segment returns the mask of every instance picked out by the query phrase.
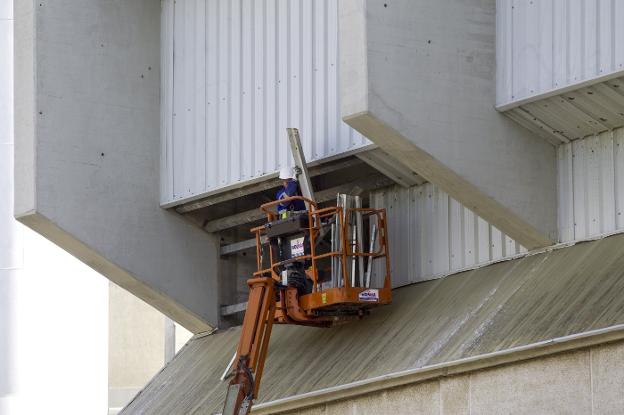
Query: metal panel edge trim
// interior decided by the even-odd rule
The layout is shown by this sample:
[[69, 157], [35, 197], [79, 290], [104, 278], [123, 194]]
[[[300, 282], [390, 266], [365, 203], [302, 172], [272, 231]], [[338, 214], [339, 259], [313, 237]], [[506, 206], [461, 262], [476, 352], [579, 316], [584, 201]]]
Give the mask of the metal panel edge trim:
[[624, 76], [624, 70], [618, 70], [602, 76], [593, 78], [560, 88], [555, 88], [539, 94], [534, 95], [521, 99], [507, 102], [507, 103], [502, 104], [494, 106], [497, 111], [502, 113], [524, 105], [546, 99], [582, 88], [591, 86], [617, 78]]
[[[251, 179], [242, 181], [195, 195], [175, 200], [163, 202], [160, 205], [161, 208], [166, 209], [174, 208], [174, 207], [192, 202], [211, 196], [249, 185], [269, 180], [278, 176], [278, 172], [274, 172]], [[373, 144], [368, 144], [361, 147], [355, 148], [349, 151], [338, 154], [325, 158], [313, 161], [308, 163], [308, 167], [312, 167], [344, 158], [377, 148], [377, 146]]]

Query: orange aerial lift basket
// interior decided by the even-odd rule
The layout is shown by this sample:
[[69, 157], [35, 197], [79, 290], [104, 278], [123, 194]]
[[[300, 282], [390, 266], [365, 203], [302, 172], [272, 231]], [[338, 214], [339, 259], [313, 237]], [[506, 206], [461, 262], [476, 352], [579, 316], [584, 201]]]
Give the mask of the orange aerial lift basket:
[[[262, 205], [261, 209], [266, 213], [267, 223], [252, 230], [256, 239], [256, 252], [257, 270], [248, 282], [250, 292], [235, 361], [237, 365], [227, 393], [223, 415], [239, 415], [249, 413], [253, 399], [257, 398], [273, 323], [328, 327], [363, 318], [373, 308], [390, 303], [392, 298], [386, 216], [385, 209], [362, 208], [358, 196], [339, 195], [337, 206], [321, 208], [312, 200], [299, 196], [283, 199]], [[295, 200], [303, 200], [308, 210], [297, 212], [277, 213], [278, 206]]]

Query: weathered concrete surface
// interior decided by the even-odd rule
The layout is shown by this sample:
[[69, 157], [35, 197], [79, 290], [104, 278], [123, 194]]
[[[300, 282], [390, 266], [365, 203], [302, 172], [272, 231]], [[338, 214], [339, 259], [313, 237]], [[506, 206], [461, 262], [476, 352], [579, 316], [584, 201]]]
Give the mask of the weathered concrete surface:
[[144, 300], [194, 332], [204, 331], [218, 323], [217, 281], [216, 276], [218, 245], [215, 239], [173, 214], [159, 208], [159, 168], [160, 2], [151, 0], [113, 2], [102, 0], [81, 1], [79, 8], [74, 1], [19, 1], [15, 0], [16, 191], [15, 212], [18, 219], [53, 241], [121, 286]]
[[[565, 353], [472, 373], [423, 383], [419, 383], [357, 397], [348, 401], [333, 402], [283, 414], [327, 415], [340, 414], [361, 415], [402, 414], [459, 415], [479, 414], [483, 415], [516, 414], [621, 414], [624, 410], [624, 405], [621, 400], [610, 400], [590, 388], [596, 384], [590, 380], [590, 374], [595, 374], [589, 364], [589, 356], [599, 347], [572, 353]], [[456, 385], [458, 395], [450, 394], [445, 389], [448, 384]], [[624, 342], [610, 347], [624, 352]], [[616, 375], [622, 377], [620, 370]]]
[[[497, 264], [471, 271], [394, 290], [393, 305], [375, 311], [363, 321], [329, 329], [321, 329], [287, 326], [275, 326], [263, 378], [259, 402], [266, 402], [409, 370], [510, 349], [573, 334], [610, 327], [624, 322], [624, 234]], [[218, 380], [234, 351], [240, 332], [237, 327], [213, 335], [194, 338], [124, 411], [128, 414], [202, 414], [219, 412], [223, 401], [226, 385]], [[588, 359], [566, 363], [530, 367], [539, 371], [541, 367], [555, 371], [545, 378], [550, 392], [571, 394], [585, 390], [586, 374], [578, 369], [578, 365], [590, 366]], [[467, 392], [465, 381], [452, 379], [432, 388], [439, 391], [449, 412], [466, 407], [467, 398], [474, 404], [490, 405], [486, 396], [479, 397], [472, 388]], [[541, 379], [529, 384], [531, 370], [501, 369], [500, 381], [488, 383], [488, 377], [478, 379], [484, 387], [500, 388], [500, 392], [541, 388]], [[605, 373], [598, 389], [603, 394], [615, 393], [620, 383], [606, 383], [607, 376], [623, 375], [618, 368], [615, 373]], [[609, 360], [618, 357], [606, 352], [602, 358], [604, 371], [608, 371]], [[563, 391], [565, 378], [577, 385]], [[397, 408], [395, 413], [410, 413]], [[504, 379], [516, 379], [508, 384]], [[554, 406], [553, 400], [544, 403]], [[400, 401], [393, 397], [389, 402]]]
[[624, 344], [609, 344], [592, 349], [590, 354], [591, 362], [593, 405], [594, 414], [609, 414], [616, 415], [624, 413]]
[[495, 0], [442, 1], [412, 0], [342, 0], [340, 4], [340, 29], [341, 113], [344, 120], [392, 156], [472, 210], [529, 249], [548, 245], [557, 238], [556, 161], [554, 147], [495, 111]]
[[589, 353], [585, 352], [569, 353], [501, 367], [495, 370], [476, 372], [470, 378], [470, 406], [472, 413], [485, 414], [547, 414], [591, 414], [591, 384], [589, 358]]
[[[323, 414], [341, 414], [366, 415], [389, 414], [399, 415], [399, 414], [422, 415], [440, 414], [441, 401], [440, 396], [440, 384], [437, 380], [433, 382], [426, 382], [405, 387], [400, 387], [381, 392], [363, 396], [356, 399], [334, 402], [330, 404], [304, 409], [303, 413], [312, 415], [321, 408]], [[292, 411], [287, 413], [293, 415], [299, 413], [298, 411]]]
[[454, 376], [452, 377], [444, 378], [440, 379], [440, 413], [445, 414], [470, 414], [470, 378], [467, 376]]

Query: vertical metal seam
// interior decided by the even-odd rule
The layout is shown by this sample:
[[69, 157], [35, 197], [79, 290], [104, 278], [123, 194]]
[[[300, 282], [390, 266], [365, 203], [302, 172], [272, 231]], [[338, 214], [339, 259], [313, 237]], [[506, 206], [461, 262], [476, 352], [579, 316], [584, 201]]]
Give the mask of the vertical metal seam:
[[611, 4], [610, 8], [611, 10], [610, 14], [611, 22], [611, 66], [610, 70], [614, 71], [616, 68], [616, 35], [615, 37], [616, 29], [616, 19], [615, 15], [616, 13], [615, 0], [611, 0]]
[[[311, 69], [310, 67], [311, 74], [310, 78], [311, 88], [311, 92], [315, 91], [316, 79], [317, 51], [315, 42], [316, 38], [316, 6], [318, 0], [311, 6], [310, 20], [311, 34], [310, 38], [311, 60]], [[316, 94], [312, 93], [311, 96], [311, 122], [309, 136], [308, 138], [310, 143], [310, 156], [316, 157], [316, 140], [314, 139], [316, 136], [316, 110], [317, 112], [316, 103], [317, 105]]]
[[172, 84], [171, 98], [172, 102], [172, 113], [171, 117], [172, 127], [171, 150], [172, 163], [171, 164], [171, 181], [172, 187], [171, 191], [173, 200], [176, 198], [176, 190], [175, 181], [176, 175], [175, 162], [175, 144], [174, 146], [175, 134], [174, 126], [175, 124], [175, 98], [176, 84], [175, 79], [176, 45], [175, 26], [176, 6], [177, 2], [174, 0], [173, 3], [173, 13], [172, 18], [173, 30], [172, 37], [173, 35], [173, 40], [172, 44], [173, 52], [172, 79], [174, 80]]
[[595, 45], [596, 51], [595, 62], [596, 66], [595, 75], [601, 73], [601, 64], [600, 66], [601, 58], [601, 47], [600, 24], [601, 0], [598, 0], [596, 3], [595, 29]]
[[[303, 102], [304, 98], [303, 96], [304, 86], [304, 78], [303, 73], [304, 69], [303, 64], [303, 54], [304, 38], [303, 34], [300, 34], [299, 39], [299, 49], [300, 53], [298, 54], [299, 62], [300, 73], [298, 78], [299, 84], [299, 119], [303, 123], [304, 115], [304, 106]], [[303, 1], [306, 0], [301, 0], [298, 9], [299, 14], [298, 19], [298, 26], [300, 29], [303, 28]]]
[[286, 123], [287, 125], [291, 125], [292, 116], [291, 105], [291, 83], [292, 85], [291, 73], [292, 67], [290, 59], [291, 41], [291, 34], [292, 30], [291, 23], [292, 19], [290, 17], [291, 10], [290, 5], [290, 1], [288, 0], [286, 2], [286, 11], [285, 13], [287, 21], [286, 24], [286, 33], [287, 45], [286, 49], [289, 51], [289, 55], [285, 58], [286, 62], [287, 89], [286, 94], [286, 112], [287, 110]]
[[[265, 53], [263, 61], [262, 98], [262, 104], [264, 109], [262, 113], [263, 122], [262, 135], [264, 137], [263, 142], [266, 142], [267, 137], [269, 136], [268, 131], [268, 115], [266, 109], [268, 106], [268, 96], [267, 91], [269, 87], [274, 87], [269, 85], [268, 64], [268, 60]], [[263, 0], [263, 14], [262, 23], [263, 21], [262, 42], [263, 48], [266, 50], [268, 46], [268, 15], [267, 11], [268, 9], [267, 0]], [[267, 149], [264, 147], [262, 156], [260, 160], [260, 165], [256, 167], [256, 174], [261, 174], [266, 172]]]
[[555, 4], [555, 0], [551, 0], [551, 8], [552, 12], [551, 23], [552, 30], [551, 31], [552, 40], [551, 45], [551, 70], [550, 68], [552, 74], [551, 79], [551, 87], [556, 87], [556, 57], [555, 59], [556, 44], [555, 40], [557, 39], [556, 34], [556, 27], [557, 27], [555, 23], [556, 19]]
[[204, 122], [204, 166], [205, 164], [204, 173], [204, 192], [209, 188], [208, 171], [208, 162], [209, 158], [208, 151], [208, 114], [209, 110], [208, 107], [210, 103], [208, 93], [209, 88], [207, 76], [209, 72], [208, 65], [208, 56], [209, 34], [208, 26], [209, 12], [209, 0], [206, 0], [204, 11], [204, 23], [206, 27], [204, 34], [204, 75], [203, 73], [205, 87], [204, 94], [205, 107]]
[[509, 44], [508, 46], [512, 49], [509, 53], [511, 54], [511, 59], [509, 71], [509, 82], [511, 86], [511, 99], [513, 100], [517, 93], [517, 87], [515, 84], [515, 73], [514, 69], [515, 65], [513, 64], [514, 60], [514, 45], [516, 38], [515, 27], [513, 23], [514, 19], [514, 6], [515, 8], [514, 0], [511, 0], [511, 4], [509, 22], [510, 30], [509, 28], [510, 38]]
[[[329, 22], [329, 9], [328, 2], [327, 0], [323, 2], [323, 17], [326, 23], [325, 29], [323, 32], [324, 58], [325, 66], [323, 70], [325, 71], [323, 90], [325, 91], [329, 91], [329, 78], [330, 74], [329, 67], [329, 31], [327, 22]], [[329, 154], [329, 137], [328, 114], [326, 113], [324, 117], [323, 142], [324, 154]], [[324, 94], [324, 107], [327, 113], [328, 112], [329, 106], [329, 93]], [[337, 95], [340, 95], [340, 91], [336, 91]]]

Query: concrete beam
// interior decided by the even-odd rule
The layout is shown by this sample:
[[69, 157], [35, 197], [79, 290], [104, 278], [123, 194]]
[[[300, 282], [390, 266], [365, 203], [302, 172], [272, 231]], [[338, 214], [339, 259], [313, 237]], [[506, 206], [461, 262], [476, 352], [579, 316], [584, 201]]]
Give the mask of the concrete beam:
[[368, 151], [358, 153], [356, 157], [357, 157], [386, 176], [390, 178], [399, 185], [406, 188], [419, 185], [424, 184], [425, 180], [402, 163], [399, 162], [394, 158], [390, 156], [382, 150], [378, 148]]
[[495, 111], [495, 1], [413, 0], [345, 0], [340, 2], [340, 40], [341, 112], [344, 120], [394, 158], [453, 197], [529, 249], [551, 245], [557, 238], [556, 171], [555, 147]]
[[[280, 186], [281, 182], [276, 176], [262, 182], [249, 185], [208, 196], [198, 201], [190, 202], [175, 208], [178, 213], [187, 213], [221, 203], [236, 199], [252, 194], [272, 189]], [[344, 169], [356, 166], [361, 165], [362, 161], [357, 158], [346, 158], [329, 163], [319, 164], [309, 167], [309, 173], [310, 177], [314, 177], [335, 172]]]
[[160, 44], [160, 2], [151, 0], [124, 2], [85, 0], [77, 7], [74, 1], [62, 0], [51, 2], [15, 1], [15, 90], [16, 182], [15, 215], [20, 221], [48, 238], [114, 282], [155, 307], [193, 332], [206, 331], [217, 324], [220, 315], [216, 270], [218, 266], [219, 246], [217, 240], [173, 213], [159, 208]]
[[[393, 181], [385, 176], [381, 175], [375, 175], [339, 185], [332, 188], [320, 191], [315, 194], [315, 202], [322, 203], [335, 199], [338, 193], [349, 193], [355, 188], [359, 188], [363, 191], [369, 191], [392, 185]], [[260, 220], [267, 215], [261, 210], [257, 208], [229, 216], [213, 220], [206, 223], [202, 228], [208, 232], [217, 232], [245, 224]]]
[[226, 316], [234, 314], [245, 311], [247, 308], [248, 302], [243, 302], [245, 303], [241, 303], [230, 305], [222, 306], [221, 308], [221, 312], [222, 316]]
[[[234, 254], [243, 251], [257, 247], [256, 246], [256, 238], [252, 238], [245, 240], [226, 245], [221, 246], [220, 252], [221, 256], [225, 256]], [[268, 240], [265, 235], [261, 239], [262, 244], [266, 244]]]

